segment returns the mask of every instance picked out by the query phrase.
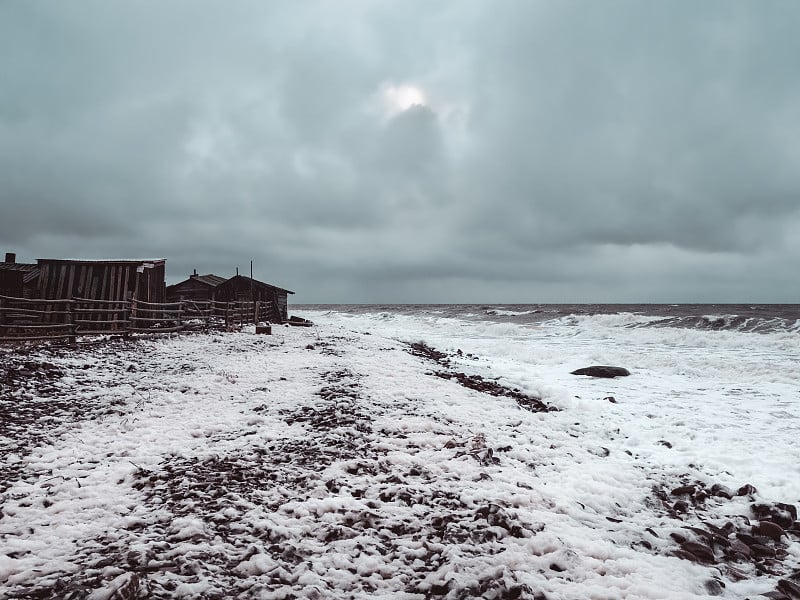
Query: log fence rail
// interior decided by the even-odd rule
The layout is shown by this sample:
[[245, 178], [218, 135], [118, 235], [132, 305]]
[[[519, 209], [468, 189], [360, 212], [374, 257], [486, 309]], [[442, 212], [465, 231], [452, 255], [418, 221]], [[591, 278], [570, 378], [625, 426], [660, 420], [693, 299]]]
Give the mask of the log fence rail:
[[73, 345], [79, 336], [118, 335], [127, 336], [132, 333], [160, 334], [196, 330], [208, 331], [214, 329], [235, 330], [248, 323], [268, 323], [274, 314], [276, 309], [267, 302], [238, 301], [232, 302], [186, 300], [168, 303], [157, 303], [138, 300], [124, 301], [95, 300], [84, 298], [77, 298], [58, 300], [20, 298], [0, 295], [0, 342], [14, 342], [64, 340]]

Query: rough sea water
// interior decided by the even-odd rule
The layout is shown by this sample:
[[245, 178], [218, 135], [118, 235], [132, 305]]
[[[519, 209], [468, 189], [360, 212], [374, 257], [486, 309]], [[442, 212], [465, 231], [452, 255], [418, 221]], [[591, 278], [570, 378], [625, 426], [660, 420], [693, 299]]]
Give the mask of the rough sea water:
[[580, 318], [620, 315], [634, 318], [625, 325], [633, 327], [679, 327], [709, 330], [730, 330], [767, 333], [785, 331], [800, 332], [800, 304], [505, 304], [501, 305], [485, 304], [436, 304], [392, 305], [366, 304], [312, 305], [297, 306], [302, 311], [324, 312], [332, 311], [337, 313], [355, 315], [393, 315], [414, 316], [424, 319], [452, 318], [476, 322], [483, 321], [523, 325], [536, 324], [551, 324], [560, 318], [562, 324], [577, 324]]

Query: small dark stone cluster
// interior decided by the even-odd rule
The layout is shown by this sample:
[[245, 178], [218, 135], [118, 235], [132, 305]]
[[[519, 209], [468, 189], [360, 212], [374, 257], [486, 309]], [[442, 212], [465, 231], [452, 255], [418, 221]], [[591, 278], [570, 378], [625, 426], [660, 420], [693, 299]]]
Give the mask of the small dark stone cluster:
[[411, 343], [411, 354], [413, 355], [431, 360], [439, 364], [444, 367], [450, 367], [450, 360], [447, 354], [439, 351], [429, 346], [424, 342]]
[[323, 379], [328, 383], [316, 394], [325, 402], [315, 405], [305, 405], [283, 415], [284, 419], [288, 424], [299, 423], [305, 423], [320, 431], [341, 427], [351, 427], [362, 433], [368, 433], [372, 430], [369, 425], [371, 418], [358, 404], [360, 384], [350, 371], [343, 369], [338, 371], [331, 371], [323, 374]]
[[[720, 571], [735, 581], [762, 575], [785, 576], [767, 596], [776, 600], [800, 600], [800, 570], [792, 572], [787, 563], [789, 542], [800, 539], [800, 522], [795, 504], [758, 501], [756, 487], [746, 483], [735, 491], [719, 483], [708, 486], [701, 482], [685, 483], [671, 491], [657, 490], [655, 495], [670, 516], [695, 523], [669, 535], [679, 546], [669, 552], [673, 556], [701, 564], [718, 566]], [[727, 520], [711, 522], [705, 513], [711, 504], [718, 506], [738, 498], [747, 498], [750, 502], [750, 516], [733, 517]], [[721, 581], [709, 585], [709, 592], [725, 586]], [[658, 537], [651, 528], [650, 533]], [[647, 547], [649, 543], [641, 542]]]
[[[449, 371], [438, 371], [431, 373], [438, 377], [449, 380], [454, 379], [463, 387], [498, 397], [506, 397], [513, 398], [521, 408], [534, 412], [547, 412], [556, 411], [557, 409], [544, 403], [540, 398], [526, 394], [517, 388], [510, 388], [492, 380], [488, 380], [479, 375], [468, 375], [462, 372]], [[450, 369], [451, 365], [450, 357], [446, 354], [428, 346], [423, 342], [411, 344], [411, 354], [431, 360], [443, 367]], [[459, 357], [466, 355], [459, 349], [457, 353]]]
[[[60, 429], [66, 425], [106, 414], [115, 412], [116, 407], [100, 400], [90, 399], [74, 393], [75, 389], [67, 389], [58, 385], [65, 373], [62, 369], [51, 362], [71, 351], [60, 348], [39, 347], [35, 348], [19, 348], [9, 351], [4, 349], [0, 355], [0, 454], [25, 456], [35, 447], [59, 435]], [[18, 478], [23, 462], [10, 464], [0, 464], [0, 495]], [[77, 380], [74, 386], [83, 386], [81, 369], [69, 373]], [[112, 352], [107, 354], [114, 363], [119, 356]], [[2, 497], [0, 496], [0, 514], [2, 514]], [[92, 360], [90, 350], [86, 361]], [[124, 363], [121, 355], [118, 363]], [[87, 361], [86, 368], [91, 366]]]
[[454, 379], [463, 387], [484, 393], [494, 396], [503, 396], [513, 398], [517, 403], [521, 407], [532, 412], [544, 412], [555, 411], [556, 409], [547, 405], [538, 398], [526, 394], [515, 388], [511, 388], [502, 385], [494, 381], [485, 379], [479, 375], [469, 375], [459, 372], [450, 372], [438, 371], [433, 374], [438, 377], [450, 380]]

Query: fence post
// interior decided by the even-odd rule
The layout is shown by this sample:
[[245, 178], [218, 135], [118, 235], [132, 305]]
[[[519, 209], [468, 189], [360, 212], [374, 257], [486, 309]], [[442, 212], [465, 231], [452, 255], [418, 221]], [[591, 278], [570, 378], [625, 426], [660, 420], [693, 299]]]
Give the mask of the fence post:
[[0, 339], [5, 335], [5, 326], [4, 328], [5, 320], [5, 313], [4, 309], [6, 304], [4, 298], [0, 298]]
[[73, 307], [74, 299], [65, 305], [65, 322], [68, 326], [68, 331], [70, 336], [68, 339], [68, 344], [71, 346], [77, 346], [76, 335], [76, 328], [74, 310], [73, 312], [74, 305]]
[[136, 315], [137, 309], [136, 304], [136, 300], [137, 299], [133, 298], [130, 300], [125, 331], [125, 337], [129, 336], [131, 332], [130, 330], [132, 327], [135, 328]]
[[260, 320], [259, 318], [260, 314], [260, 301], [255, 301], [254, 314], [254, 324], [257, 326]]

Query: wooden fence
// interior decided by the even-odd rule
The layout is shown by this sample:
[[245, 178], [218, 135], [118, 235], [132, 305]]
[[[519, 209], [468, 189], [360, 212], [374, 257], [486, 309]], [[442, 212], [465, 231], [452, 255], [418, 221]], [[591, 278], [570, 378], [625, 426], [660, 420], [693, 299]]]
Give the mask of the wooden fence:
[[190, 330], [235, 329], [247, 323], [269, 322], [275, 318], [277, 308], [266, 302], [252, 302], [184, 301], [169, 303], [155, 303], [140, 301], [114, 301], [79, 298], [60, 300], [30, 299], [0, 296], [0, 342], [12, 342], [58, 340], [76, 343], [79, 336], [111, 335], [128, 335], [132, 333], [145, 333], [156, 334]]

